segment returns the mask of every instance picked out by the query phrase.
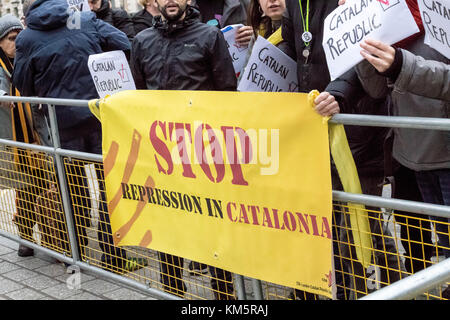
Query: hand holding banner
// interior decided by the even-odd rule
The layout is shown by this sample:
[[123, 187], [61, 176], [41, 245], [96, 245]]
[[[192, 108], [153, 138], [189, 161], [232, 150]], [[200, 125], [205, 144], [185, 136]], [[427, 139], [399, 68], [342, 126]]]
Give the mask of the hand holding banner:
[[407, 5], [404, 1], [396, 0], [347, 0], [345, 4], [340, 6], [327, 16], [324, 23], [324, 35], [322, 44], [324, 49], [330, 73], [331, 79], [335, 79], [364, 59], [360, 54], [361, 49], [359, 45], [364, 39], [369, 38], [382, 41], [387, 44], [392, 44], [404, 39], [418, 32], [418, 27]]

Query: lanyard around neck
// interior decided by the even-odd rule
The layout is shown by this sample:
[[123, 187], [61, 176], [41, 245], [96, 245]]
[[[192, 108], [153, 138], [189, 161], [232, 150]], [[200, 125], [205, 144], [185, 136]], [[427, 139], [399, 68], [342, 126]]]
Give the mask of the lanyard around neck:
[[306, 15], [304, 15], [303, 10], [302, 4], [302, 0], [299, 0], [300, 11], [302, 20], [303, 28], [304, 32], [302, 36], [302, 40], [303, 40], [306, 46], [310, 46], [309, 45], [310, 38], [309, 40], [305, 40], [305, 35], [311, 35], [309, 31], [309, 0], [307, 0], [306, 9]]

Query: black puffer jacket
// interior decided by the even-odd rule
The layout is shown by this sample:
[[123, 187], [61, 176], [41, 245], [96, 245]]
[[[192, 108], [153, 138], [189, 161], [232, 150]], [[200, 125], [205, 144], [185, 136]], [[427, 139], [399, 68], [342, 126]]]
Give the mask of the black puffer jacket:
[[122, 9], [111, 9], [109, 0], [103, 0], [100, 9], [95, 12], [98, 19], [100, 19], [106, 22], [115, 27], [126, 34], [130, 41], [132, 41], [136, 33], [135, 32], [132, 20], [131, 19], [126, 11]]
[[168, 23], [162, 20], [160, 16], [154, 18], [154, 26], [139, 33], [132, 44], [131, 63], [131, 68], [137, 89], [184, 90], [203, 90], [236, 91], [237, 81], [229, 52], [221, 31], [217, 28], [200, 22], [198, 10], [188, 6], [185, 19], [181, 22], [174, 22]]
[[131, 17], [136, 35], [140, 32], [152, 26], [153, 21], [153, 17], [145, 8], [142, 10], [137, 12]]

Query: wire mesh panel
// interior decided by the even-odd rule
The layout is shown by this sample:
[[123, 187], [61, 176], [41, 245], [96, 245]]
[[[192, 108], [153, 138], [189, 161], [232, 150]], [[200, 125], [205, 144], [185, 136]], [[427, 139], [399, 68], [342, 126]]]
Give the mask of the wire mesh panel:
[[[336, 298], [344, 300], [357, 299], [424, 269], [448, 257], [448, 249], [449, 224], [447, 219], [435, 220], [427, 216], [404, 212], [391, 212], [384, 209], [374, 208], [365, 208], [369, 218], [370, 232], [373, 246], [370, 250], [372, 254], [372, 263], [368, 268], [364, 268], [358, 260], [352, 235], [355, 228], [350, 222], [350, 215], [356, 213], [355, 207], [334, 201], [333, 214], [333, 243], [336, 290]], [[292, 299], [305, 300], [326, 299], [323, 297], [269, 283], [263, 283], [263, 288], [266, 299]], [[448, 299], [442, 293], [450, 283], [444, 285], [422, 295], [417, 299]]]
[[83, 160], [64, 158], [64, 162], [76, 230], [77, 244], [80, 251], [81, 260], [108, 271], [128, 277], [152, 287], [186, 299], [235, 299], [233, 276], [230, 272], [164, 253], [144, 248], [132, 247], [119, 247], [114, 245], [113, 237], [106, 202], [104, 177], [102, 164]]
[[71, 256], [70, 246], [68, 236], [67, 226], [61, 200], [59, 185], [56, 175], [53, 157], [41, 152], [37, 152], [25, 149], [0, 145], [0, 229], [6, 232], [37, 244], [67, 256]]

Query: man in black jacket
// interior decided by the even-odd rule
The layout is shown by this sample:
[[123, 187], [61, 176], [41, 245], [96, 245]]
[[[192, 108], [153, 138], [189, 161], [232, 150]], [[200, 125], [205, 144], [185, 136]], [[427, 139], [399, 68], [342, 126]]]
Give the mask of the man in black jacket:
[[[138, 34], [133, 42], [131, 56], [131, 68], [137, 89], [168, 90], [199, 90], [236, 91], [237, 81], [231, 59], [223, 36], [219, 29], [200, 22], [200, 16], [198, 10], [188, 5], [186, 0], [156, 0], [161, 16], [155, 17], [153, 27], [146, 29]], [[182, 297], [187, 289], [182, 279], [183, 267], [183, 258], [159, 252], [161, 275], [161, 281], [164, 285], [164, 290]], [[216, 299], [233, 299], [233, 286], [231, 273], [214, 267], [209, 267], [212, 278], [211, 283]]]
[[131, 15], [131, 17], [134, 27], [136, 35], [137, 34], [142, 31], [152, 26], [153, 22], [153, 17], [160, 14], [156, 4], [155, 0], [138, 0], [139, 4], [143, 7], [143, 9]]
[[90, 8], [96, 14], [97, 18], [102, 20], [106, 22], [115, 27], [126, 34], [131, 43], [135, 35], [134, 27], [131, 19], [128, 14], [125, 10], [116, 8], [112, 10], [110, 0], [88, 0]]

